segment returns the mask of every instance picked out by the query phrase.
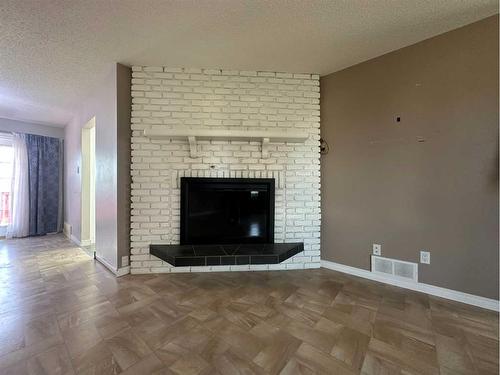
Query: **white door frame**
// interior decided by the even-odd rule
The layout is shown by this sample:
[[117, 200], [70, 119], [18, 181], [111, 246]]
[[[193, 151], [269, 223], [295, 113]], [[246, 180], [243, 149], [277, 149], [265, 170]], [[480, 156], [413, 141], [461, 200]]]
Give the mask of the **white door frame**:
[[95, 244], [95, 122], [95, 116], [83, 126], [81, 133], [81, 236], [80, 242], [82, 246], [87, 246]]

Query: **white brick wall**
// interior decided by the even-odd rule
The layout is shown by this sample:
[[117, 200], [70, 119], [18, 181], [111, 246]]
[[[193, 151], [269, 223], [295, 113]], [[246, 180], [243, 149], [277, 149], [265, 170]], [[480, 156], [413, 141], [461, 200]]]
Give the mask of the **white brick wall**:
[[[315, 268], [320, 267], [320, 180], [319, 157], [319, 75], [247, 71], [187, 69], [134, 66], [132, 84], [133, 107], [132, 112], [132, 166], [131, 273], [210, 271]], [[180, 222], [180, 199], [179, 180], [181, 176], [216, 177], [271, 177], [276, 179], [275, 242], [304, 242], [305, 251], [279, 265], [191, 267], [175, 268], [148, 253], [150, 243], [174, 244], [179, 242]], [[165, 139], [151, 139], [143, 136], [141, 131], [147, 128], [176, 128], [181, 127], [215, 129], [243, 129], [251, 130], [285, 128], [297, 128], [309, 133], [311, 137], [303, 144], [269, 144], [269, 158], [261, 159], [260, 143], [246, 142], [211, 141], [198, 142], [198, 158], [190, 158], [188, 142]]]

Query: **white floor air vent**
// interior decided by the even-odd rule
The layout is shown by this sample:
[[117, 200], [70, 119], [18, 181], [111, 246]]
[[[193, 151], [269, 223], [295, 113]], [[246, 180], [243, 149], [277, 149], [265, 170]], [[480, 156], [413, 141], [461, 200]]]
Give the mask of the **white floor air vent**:
[[371, 262], [372, 272], [378, 274], [397, 279], [405, 279], [403, 280], [418, 282], [418, 264], [394, 259], [371, 255]]

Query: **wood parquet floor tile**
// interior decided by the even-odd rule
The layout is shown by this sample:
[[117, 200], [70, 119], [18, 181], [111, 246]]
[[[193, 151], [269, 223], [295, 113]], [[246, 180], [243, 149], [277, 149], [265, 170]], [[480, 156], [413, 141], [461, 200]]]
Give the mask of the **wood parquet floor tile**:
[[419, 375], [491, 375], [499, 373], [499, 350], [498, 313], [322, 269], [289, 271], [133, 275], [117, 278], [60, 234], [36, 238], [0, 241], [0, 375], [62, 374], [189, 375], [279, 374], [284, 375], [306, 374]]

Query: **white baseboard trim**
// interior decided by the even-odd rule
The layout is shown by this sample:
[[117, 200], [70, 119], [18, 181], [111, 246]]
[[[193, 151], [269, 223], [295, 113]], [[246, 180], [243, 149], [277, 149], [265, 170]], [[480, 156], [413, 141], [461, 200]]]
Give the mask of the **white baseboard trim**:
[[91, 246], [92, 244], [91, 240], [81, 240], [80, 242], [80, 246]]
[[130, 268], [129, 266], [120, 268], [116, 268], [111, 265], [108, 261], [103, 258], [96, 255], [96, 260], [100, 262], [102, 264], [109, 270], [118, 277], [123, 276], [130, 273]]
[[75, 237], [75, 236], [71, 234], [69, 237], [70, 240], [79, 246], [82, 246], [80, 240]]
[[447, 299], [455, 301], [480, 307], [498, 312], [500, 311], [500, 301], [449, 289], [422, 283], [401, 280], [397, 280], [366, 270], [344, 265], [326, 260], [321, 260], [321, 266], [325, 268], [352, 275], [403, 288], [412, 290]]
[[124, 266], [126, 267], [118, 268], [115, 273], [117, 277], [120, 277], [126, 275], [130, 273], [130, 266]]
[[79, 246], [89, 246], [92, 244], [91, 240], [80, 240], [74, 236], [75, 235], [69, 233], [66, 229], [67, 229], [67, 225], [65, 225], [64, 228], [63, 233], [66, 237]]
[[63, 227], [63, 232], [66, 237], [70, 238], [72, 230], [72, 226], [67, 222], [64, 222]]
[[[118, 277], [123, 276], [130, 273], [130, 266], [119, 268], [117, 269], [113, 267], [110, 263], [103, 258], [96, 255], [95, 254], [95, 259], [105, 266], [111, 272]], [[68, 236], [64, 233], [70, 240], [79, 246], [87, 246], [82, 244], [77, 238], [72, 235]]]

